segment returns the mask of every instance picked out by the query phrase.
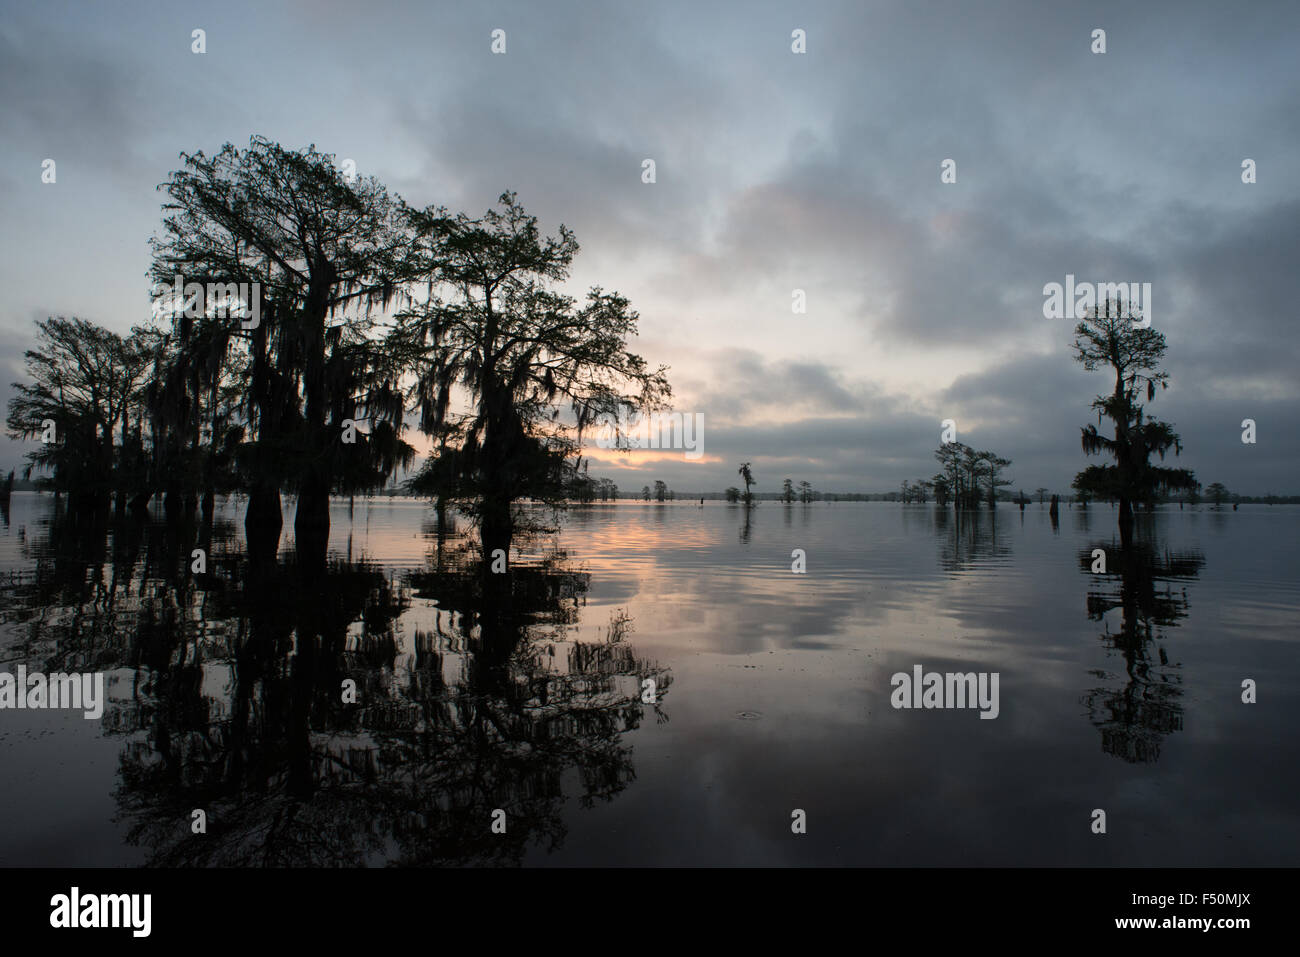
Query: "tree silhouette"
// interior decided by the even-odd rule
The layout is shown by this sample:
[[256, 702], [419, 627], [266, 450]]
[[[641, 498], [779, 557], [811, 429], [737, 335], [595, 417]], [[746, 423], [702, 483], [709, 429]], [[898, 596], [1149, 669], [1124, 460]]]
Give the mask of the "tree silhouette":
[[742, 477], [745, 485], [745, 490], [743, 494], [743, 501], [746, 506], [752, 505], [753, 501], [753, 496], [751, 492], [751, 487], [754, 483], [754, 479], [750, 462], [741, 463], [737, 473]]
[[1216, 482], [1208, 486], [1205, 490], [1206, 495], [1216, 508], [1220, 508], [1228, 499], [1229, 495], [1228, 489], [1222, 483]]
[[1114, 465], [1090, 466], [1076, 478], [1074, 487], [1093, 496], [1119, 500], [1119, 530], [1125, 547], [1132, 539], [1134, 502], [1151, 504], [1159, 493], [1187, 488], [1196, 481], [1189, 470], [1158, 467], [1150, 463], [1151, 454], [1181, 453], [1181, 441], [1170, 424], [1145, 417], [1142, 392], [1148, 402], [1154, 399], [1157, 385], [1167, 389], [1168, 374], [1158, 369], [1167, 347], [1163, 333], [1136, 325], [1132, 314], [1117, 301], [1108, 299], [1104, 306], [1095, 306], [1075, 328], [1075, 357], [1089, 372], [1108, 367], [1116, 375], [1113, 393], [1093, 400], [1099, 423], [1103, 416], [1112, 420], [1114, 436], [1103, 436], [1093, 424], [1082, 429], [1082, 450], [1089, 455], [1105, 453], [1114, 459]]
[[141, 390], [148, 371], [147, 335], [141, 329], [128, 339], [82, 319], [51, 318], [37, 323], [36, 347], [23, 354], [30, 382], [14, 382], [6, 423], [8, 435], [17, 439], [44, 438], [48, 424], [53, 424], [53, 438], [27, 454], [26, 478], [36, 471], [49, 471], [49, 485], [59, 494], [67, 493], [78, 511], [104, 509], [115, 490], [124, 498], [130, 472], [116, 450], [127, 446], [126, 437], [140, 428]]
[[999, 456], [992, 452], [982, 451], [977, 454], [984, 478], [987, 482], [987, 501], [990, 508], [995, 507], [997, 490], [1012, 484], [1011, 480], [1005, 480], [1000, 477], [1002, 470], [1008, 467], [1012, 464], [1010, 460]]
[[279, 478], [299, 493], [294, 528], [299, 549], [322, 562], [329, 523], [329, 493], [379, 487], [399, 465], [409, 463], [414, 450], [401, 440], [403, 401], [398, 382], [400, 370], [380, 351], [374, 337], [378, 312], [388, 306], [404, 282], [414, 279], [412, 243], [398, 204], [375, 179], [346, 180], [331, 156], [309, 148], [294, 152], [256, 135], [245, 150], [228, 144], [213, 156], [181, 153], [185, 166], [160, 187], [168, 194], [162, 235], [152, 239], [154, 283], [170, 283], [175, 275], [200, 283], [257, 283], [259, 322], [253, 329], [238, 319], [171, 308], [171, 322], [181, 380], [189, 369], [204, 371], [190, 386], [212, 388], [229, 366], [231, 349], [243, 350], [250, 378], [245, 393], [249, 437], [244, 459], [250, 473], [248, 525], [280, 528]]
[[981, 500], [987, 501], [991, 509], [995, 504], [997, 490], [1012, 483], [1000, 477], [1002, 470], [1010, 466], [1011, 461], [989, 451], [977, 451], [964, 443], [954, 441], [943, 444], [933, 453], [941, 465], [941, 471], [933, 481], [936, 499], [943, 506], [950, 498], [958, 509], [978, 509]]
[[939, 473], [932, 477], [931, 484], [936, 504], [941, 508], [945, 508], [952, 498], [951, 483], [952, 479], [951, 476], [943, 473]]
[[[566, 278], [579, 244], [564, 225], [556, 237], [542, 237], [536, 222], [509, 192], [501, 194], [498, 207], [475, 219], [434, 208], [411, 212], [423, 273], [429, 277], [428, 296], [401, 313], [389, 350], [415, 378], [410, 394], [420, 417], [420, 429], [434, 438], [440, 452], [411, 484], [416, 490], [456, 502], [479, 522], [484, 550], [508, 545], [514, 530], [513, 503], [525, 497], [554, 502], [567, 460], [575, 453], [584, 428], [603, 418], [615, 422], [619, 413], [660, 407], [671, 393], [663, 368], [651, 369], [641, 357], [628, 351], [625, 342], [636, 334], [637, 316], [625, 298], [593, 286], [582, 303], [550, 287]], [[469, 400], [464, 410], [454, 406], [458, 388]], [[573, 428], [559, 420], [562, 405], [573, 416]]]

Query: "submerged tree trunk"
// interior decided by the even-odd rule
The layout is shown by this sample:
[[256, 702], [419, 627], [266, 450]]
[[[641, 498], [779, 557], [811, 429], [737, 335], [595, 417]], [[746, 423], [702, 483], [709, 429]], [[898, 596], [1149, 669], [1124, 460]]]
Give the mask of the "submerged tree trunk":
[[308, 478], [300, 491], [295, 511], [295, 545], [299, 563], [304, 568], [323, 570], [327, 550], [330, 525], [328, 484], [322, 476], [315, 474]]
[[1127, 551], [1132, 541], [1134, 522], [1132, 505], [1127, 497], [1121, 496], [1119, 500], [1119, 510], [1118, 521], [1122, 547]]
[[314, 457], [301, 478], [295, 516], [295, 539], [297, 555], [301, 568], [324, 571], [330, 523], [329, 494], [333, 476], [322, 461], [338, 434], [331, 435], [326, 423], [330, 413], [326, 385], [325, 327], [331, 293], [337, 274], [334, 265], [319, 252], [311, 264], [311, 272], [300, 327], [304, 336], [302, 346], [304, 361], [302, 380], [305, 419]]
[[482, 559], [489, 575], [494, 552], [500, 548], [508, 559], [514, 529], [510, 501], [500, 498], [494, 498], [483, 501], [480, 519], [480, 536], [483, 552]]
[[484, 390], [484, 406], [488, 411], [489, 423], [482, 449], [483, 470], [489, 481], [483, 492], [480, 508], [480, 536], [483, 549], [482, 559], [484, 571], [490, 579], [493, 553], [500, 548], [508, 558], [514, 531], [512, 505], [520, 492], [518, 480], [519, 458], [524, 446], [522, 425], [512, 404], [509, 392], [493, 382], [494, 371], [489, 368], [487, 377], [490, 384]]
[[128, 476], [132, 460], [130, 434], [130, 415], [129, 410], [124, 408], [122, 412], [121, 437], [121, 446], [115, 478], [115, 510], [119, 519], [125, 515], [130, 493], [128, 485]]
[[245, 535], [251, 562], [256, 565], [265, 566], [275, 564], [283, 523], [279, 488], [267, 485], [257, 485], [251, 490], [245, 518]]
[[169, 480], [167, 488], [163, 498], [164, 512], [166, 518], [169, 522], [178, 520], [183, 507], [182, 496], [179, 485], [175, 480]]

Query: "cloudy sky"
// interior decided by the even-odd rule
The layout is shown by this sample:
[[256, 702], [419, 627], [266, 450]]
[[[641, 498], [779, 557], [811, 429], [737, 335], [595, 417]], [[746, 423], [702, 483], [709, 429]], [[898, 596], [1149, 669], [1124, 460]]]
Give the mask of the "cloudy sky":
[[[884, 490], [935, 471], [942, 419], [955, 419], [960, 440], [1011, 457], [1014, 487], [1063, 489], [1087, 462], [1078, 445], [1091, 398], [1108, 384], [1071, 360], [1072, 321], [1043, 318], [1043, 285], [1066, 280], [1151, 282], [1151, 323], [1166, 335], [1172, 384], [1151, 410], [1183, 434], [1182, 465], [1245, 494], [1297, 493], [1299, 395], [1294, 280], [1300, 255], [1300, 72], [1295, 68], [1296, 4], [795, 3], [301, 3], [6, 3], [0, 33], [1, 399], [6, 400], [37, 318], [78, 315], [124, 332], [149, 316], [148, 240], [160, 223], [158, 186], [179, 163], [177, 154], [265, 135], [291, 148], [315, 143], [413, 202], [481, 212], [507, 187], [552, 231], [565, 222], [582, 242], [573, 288], [598, 283], [626, 294], [642, 317], [636, 352], [671, 367], [676, 409], [705, 415], [704, 457], [632, 455], [591, 466], [629, 488], [661, 478], [685, 492], [736, 484], [736, 464], [750, 459], [764, 492], [790, 477], [829, 491]], [[0, 438], [0, 468], [18, 466], [23, 448]], [[1241, 444], [1241, 419], [1258, 422], [1258, 444]], [[1256, 160], [1258, 183], [1241, 183], [1242, 159]], [[57, 161], [57, 183], [41, 184], [43, 159]], [[940, 183], [941, 162], [955, 159], [957, 183]], [[490, 52], [492, 30], [506, 31], [506, 54]], [[806, 30], [806, 54], [791, 52], [792, 30]], [[193, 29], [206, 31], [206, 54], [191, 53]], [[792, 290], [806, 291], [807, 313], [792, 313]], [[1095, 28], [1106, 30], [1106, 53], [1090, 52]], [[657, 182], [641, 182], [645, 158], [655, 159]]]

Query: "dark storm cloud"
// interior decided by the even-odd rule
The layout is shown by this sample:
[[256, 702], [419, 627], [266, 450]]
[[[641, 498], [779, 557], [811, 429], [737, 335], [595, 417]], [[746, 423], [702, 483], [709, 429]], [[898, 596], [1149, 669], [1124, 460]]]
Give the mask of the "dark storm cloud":
[[1179, 363], [1171, 343], [1171, 360], [1185, 367], [1189, 377], [1233, 376], [1244, 385], [1266, 376], [1288, 380], [1294, 398], [1300, 354], [1294, 329], [1300, 310], [1295, 285], [1300, 256], [1300, 201], [1291, 200], [1249, 216], [1230, 216], [1183, 241], [1176, 250], [1178, 269], [1186, 289], [1187, 313], [1193, 320], [1185, 335], [1180, 335], [1176, 348], [1187, 357]]

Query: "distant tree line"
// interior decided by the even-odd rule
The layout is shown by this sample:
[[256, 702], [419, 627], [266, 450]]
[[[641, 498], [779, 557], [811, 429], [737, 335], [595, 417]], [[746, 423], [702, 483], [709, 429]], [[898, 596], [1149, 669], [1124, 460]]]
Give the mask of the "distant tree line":
[[573, 476], [566, 484], [565, 496], [568, 500], [583, 503], [590, 503], [598, 500], [604, 502], [618, 500], [619, 492], [617, 485], [611, 480], [606, 478], [593, 479], [584, 471]]
[[[803, 481], [777, 493], [754, 493], [754, 500], [773, 500], [788, 504], [818, 502], [866, 502], [939, 503], [934, 490], [945, 485], [932, 480], [904, 481], [899, 490], [884, 492], [824, 492], [813, 489], [810, 483]], [[611, 479], [593, 479], [579, 473], [568, 485], [568, 497], [575, 501], [612, 501], [621, 498], [668, 501], [678, 498], [716, 500], [739, 503], [744, 495], [738, 487], [729, 487], [722, 492], [710, 491], [688, 494], [675, 492], [659, 479], [653, 487], [644, 485], [640, 491], [622, 491]], [[1199, 483], [1190, 489], [1158, 493], [1152, 498], [1155, 504], [1198, 504], [1204, 501], [1219, 505], [1228, 503], [1253, 504], [1300, 504], [1300, 495], [1290, 496], [1269, 495], [1251, 496], [1231, 492], [1217, 481], [1203, 491]], [[1083, 503], [1084, 497], [1077, 495], [1053, 495], [1047, 487], [1037, 487], [1031, 495], [1023, 490], [1013, 494], [1006, 490], [1007, 483], [999, 481], [996, 501], [1004, 502], [1047, 505], [1049, 496], [1063, 502]], [[17, 488], [30, 487], [32, 483], [19, 481]], [[942, 504], [952, 504], [949, 496]]]

